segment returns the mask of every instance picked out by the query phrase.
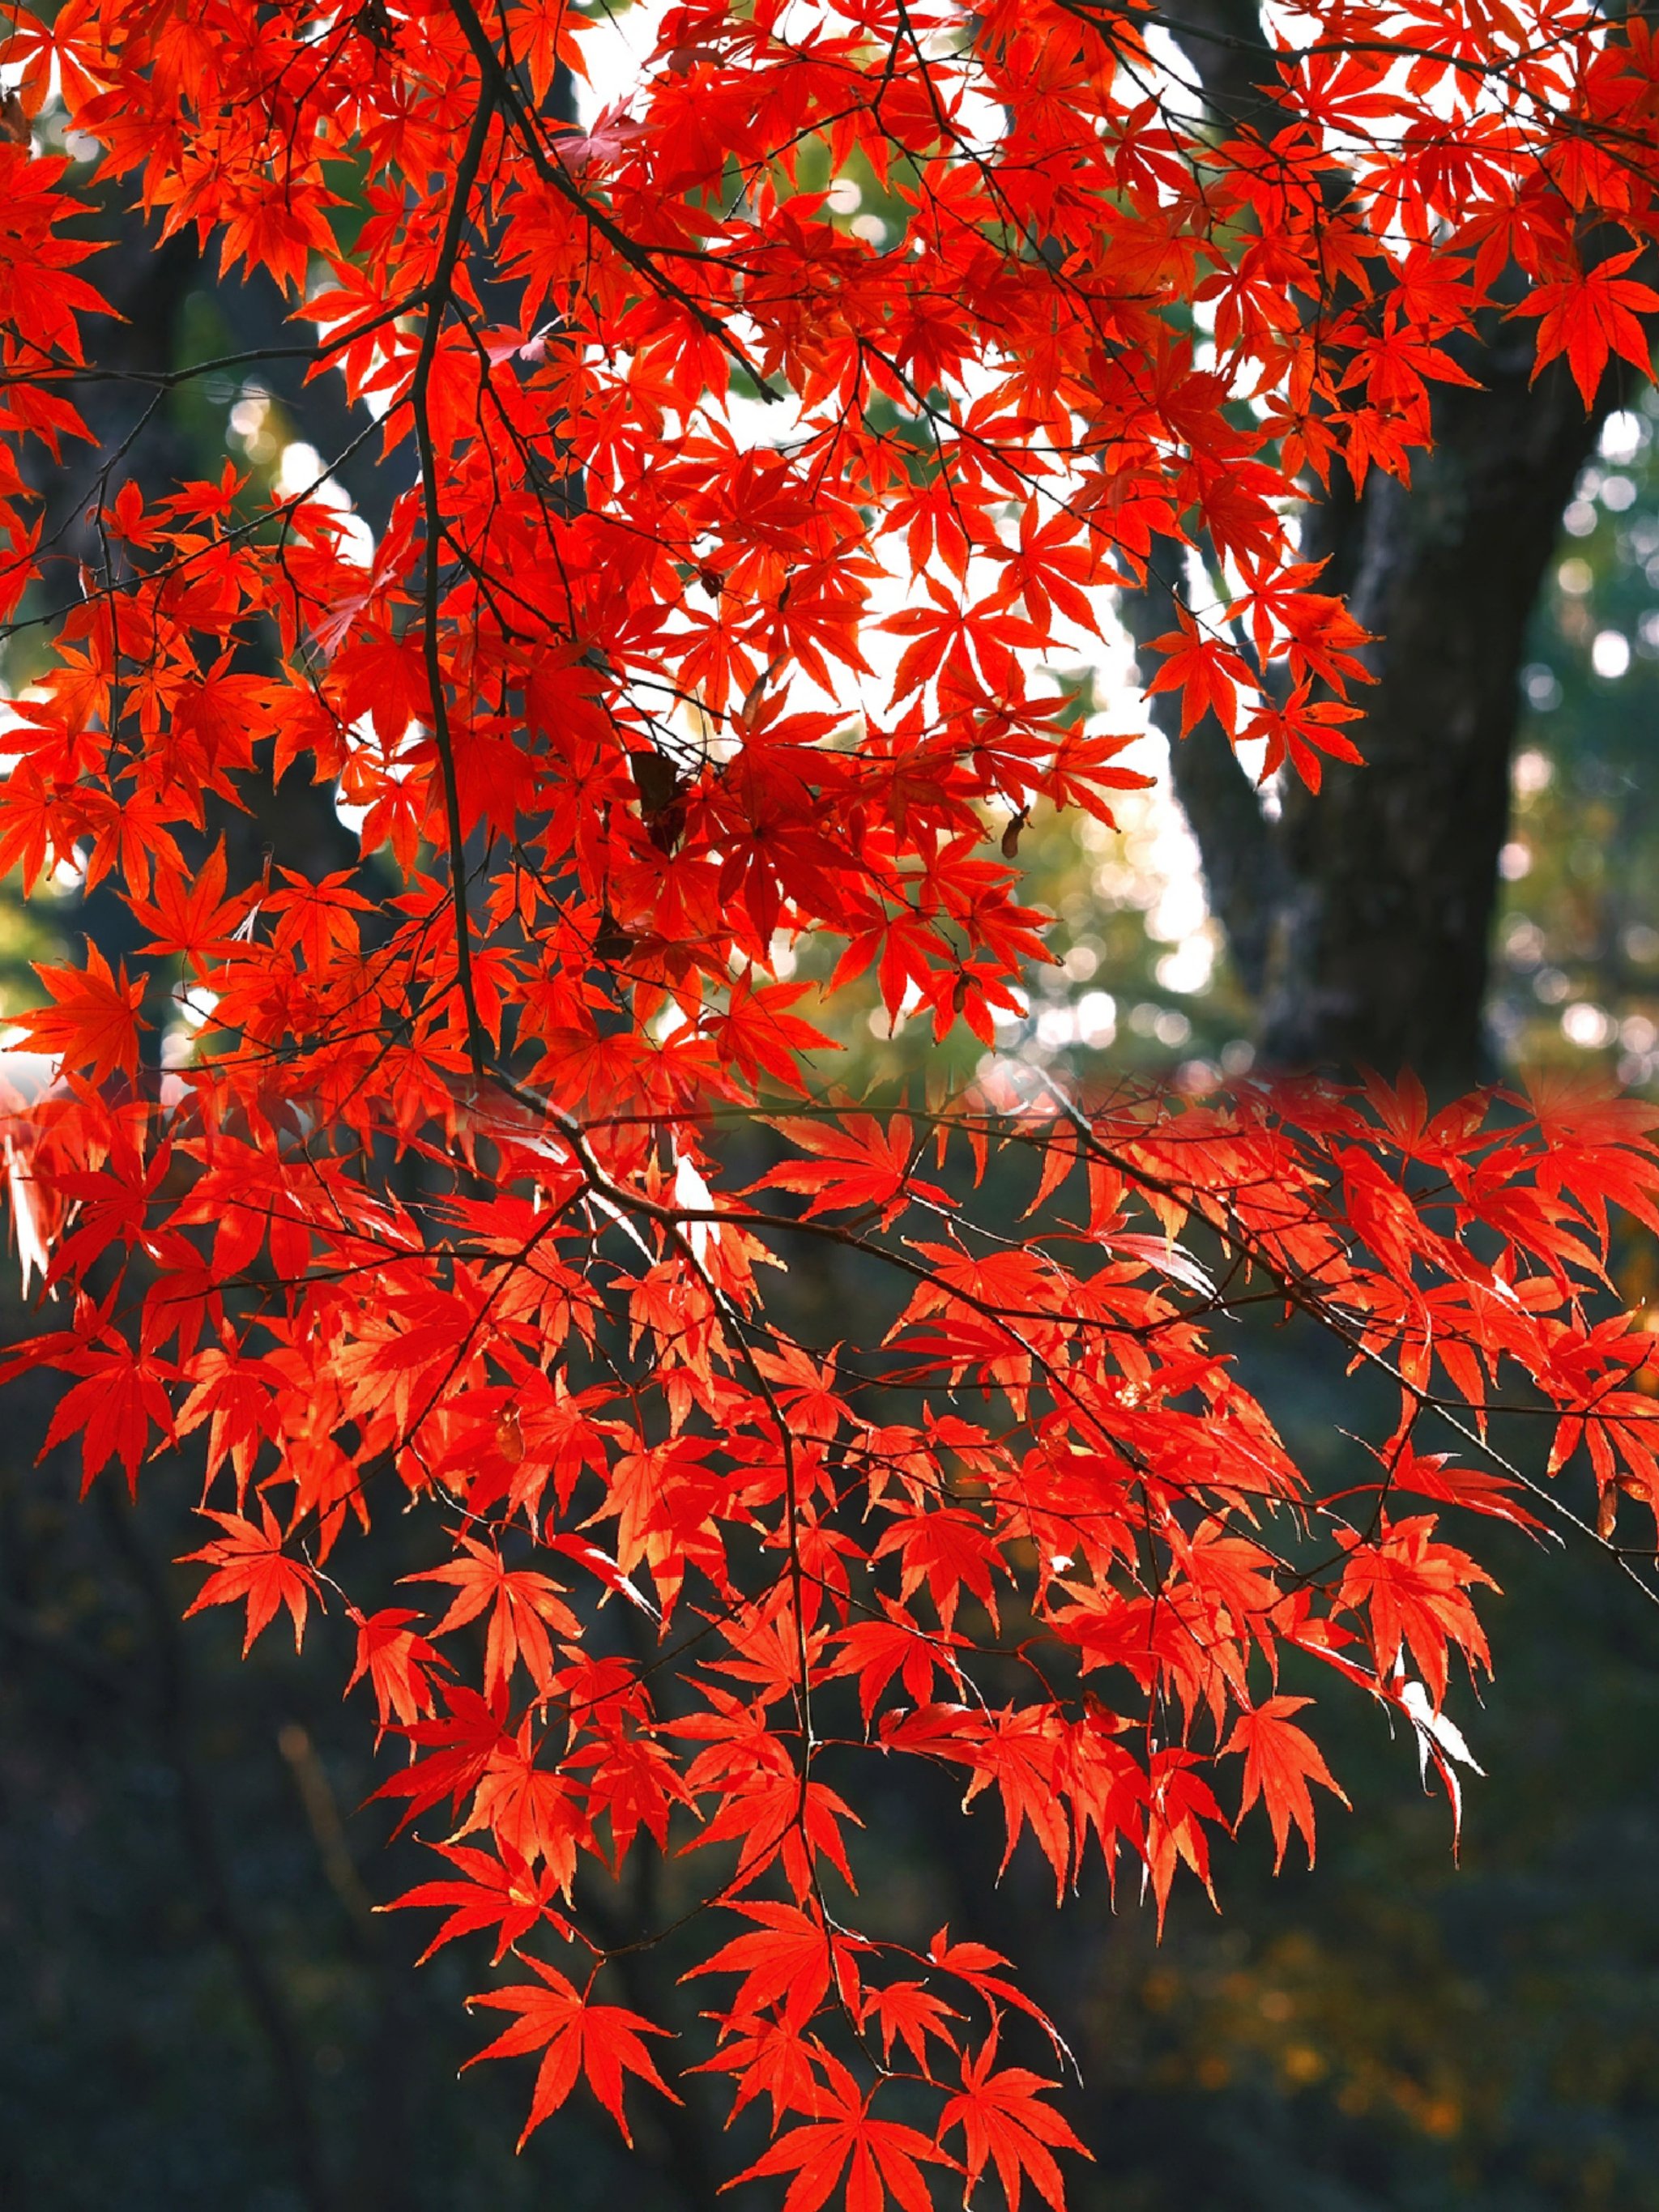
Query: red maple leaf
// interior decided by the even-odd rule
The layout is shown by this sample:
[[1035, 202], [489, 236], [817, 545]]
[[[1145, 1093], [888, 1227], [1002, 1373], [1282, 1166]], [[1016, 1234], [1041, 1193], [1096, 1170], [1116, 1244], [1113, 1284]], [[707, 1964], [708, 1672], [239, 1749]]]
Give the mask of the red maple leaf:
[[448, 1663], [429, 1642], [409, 1626], [422, 1616], [407, 1608], [383, 1608], [368, 1618], [351, 1611], [358, 1629], [356, 1659], [345, 1688], [347, 1694], [367, 1673], [373, 1686], [381, 1731], [393, 1718], [401, 1723], [411, 1723], [434, 1711], [434, 1691], [428, 1677], [428, 1668], [447, 1669]]
[[1179, 689], [1182, 694], [1182, 734], [1186, 735], [1208, 713], [1212, 713], [1229, 735], [1236, 728], [1238, 686], [1255, 689], [1249, 670], [1236, 649], [1218, 637], [1204, 634], [1189, 611], [1182, 607], [1177, 610], [1180, 627], [1152, 641], [1152, 649], [1163, 656], [1163, 665], [1146, 688], [1150, 696]]
[[931, 2197], [921, 2168], [927, 2163], [956, 2168], [957, 2163], [914, 2127], [870, 2117], [869, 2104], [848, 2069], [826, 2051], [817, 2054], [827, 2082], [815, 2095], [812, 2120], [786, 2133], [729, 2185], [774, 2174], [794, 2173], [784, 2200], [784, 2212], [817, 2212], [843, 2179], [848, 2212], [881, 2212], [890, 2192], [905, 2212], [932, 2212]]
[[446, 1909], [448, 1916], [416, 1963], [424, 1963], [438, 1948], [462, 1936], [495, 1926], [498, 1935], [492, 1964], [499, 1964], [509, 1948], [545, 1919], [562, 1936], [569, 1934], [569, 1924], [553, 1907], [558, 1887], [551, 1869], [544, 1867], [538, 1875], [512, 1846], [503, 1844], [500, 1858], [466, 1844], [431, 1844], [457, 1868], [459, 1878], [419, 1884], [381, 1908], [430, 1907]]
[[1632, 248], [1559, 278], [1539, 283], [1511, 313], [1541, 317], [1533, 374], [1534, 380], [1549, 362], [1565, 353], [1587, 407], [1593, 404], [1610, 352], [1647, 371], [1651, 342], [1638, 317], [1659, 311], [1659, 291], [1622, 273], [1640, 258], [1641, 248]]
[[144, 981], [129, 981], [125, 963], [114, 973], [95, 943], [88, 939], [85, 969], [35, 964], [35, 971], [57, 1003], [53, 1008], [25, 1012], [15, 1018], [35, 1047], [60, 1059], [66, 1069], [86, 1073], [94, 1083], [116, 1073], [134, 1074], [137, 1065], [139, 1030], [150, 1026], [137, 1015], [146, 991]]
[[136, 919], [153, 934], [139, 950], [148, 953], [182, 955], [198, 977], [233, 952], [237, 933], [252, 906], [249, 894], [226, 898], [228, 872], [222, 836], [206, 861], [190, 877], [169, 866], [156, 869], [151, 899], [130, 896], [128, 902]]
[[971, 2197], [988, 2163], [994, 2163], [1010, 2212], [1018, 2212], [1023, 2179], [1027, 2175], [1054, 2212], [1064, 2212], [1063, 2178], [1051, 2152], [1056, 2148], [1091, 2156], [1067, 2124], [1043, 2099], [1057, 2085], [1022, 2067], [995, 2069], [999, 2036], [995, 2024], [979, 2050], [962, 2061], [962, 2090], [945, 2105], [938, 2123], [940, 2138], [958, 2127], [963, 2134], [968, 2197]]
[[632, 2139], [623, 2106], [624, 2076], [632, 2072], [677, 2103], [683, 2101], [664, 2083], [641, 2037], [667, 2033], [637, 2014], [619, 2007], [594, 2004], [562, 1974], [534, 1958], [520, 1954], [542, 1984], [520, 1984], [471, 1996], [467, 2003], [517, 2014], [517, 2022], [465, 2063], [543, 2051], [528, 2118], [519, 2141], [520, 2148], [534, 2130], [566, 2102], [580, 2078], [584, 2078], [631, 2146]]
[[855, 1941], [832, 1933], [820, 1920], [795, 1905], [733, 1899], [727, 1906], [757, 1924], [750, 1931], [732, 1939], [684, 1978], [712, 1973], [739, 1973], [744, 1978], [729, 2008], [733, 2018], [778, 2004], [784, 2020], [800, 2026], [817, 2010], [835, 1972], [839, 1996], [856, 2002], [858, 1983]]
[[463, 1556], [433, 1569], [403, 1577], [406, 1581], [434, 1581], [453, 1584], [459, 1593], [430, 1634], [442, 1636], [490, 1609], [485, 1663], [485, 1692], [489, 1697], [507, 1684], [514, 1667], [521, 1659], [538, 1690], [545, 1692], [551, 1682], [552, 1657], [548, 1630], [575, 1638], [580, 1635], [580, 1622], [562, 1599], [562, 1586], [532, 1570], [507, 1570], [497, 1550], [462, 1533], [456, 1539]]
[[284, 1554], [283, 1529], [262, 1498], [258, 1526], [240, 1516], [204, 1508], [200, 1510], [226, 1532], [199, 1550], [183, 1556], [183, 1561], [209, 1564], [216, 1569], [187, 1610], [187, 1616], [210, 1606], [246, 1601], [247, 1609], [244, 1655], [281, 1606], [286, 1605], [293, 1623], [296, 1652], [301, 1647], [310, 1599], [319, 1594], [316, 1577], [307, 1565]]
[[1239, 1818], [1261, 1797], [1266, 1807], [1276, 1844], [1275, 1871], [1282, 1865], [1291, 1821], [1294, 1821], [1306, 1844], [1310, 1867], [1315, 1856], [1315, 1816], [1308, 1784], [1316, 1782], [1347, 1802], [1312, 1739], [1288, 1717], [1312, 1704], [1310, 1698], [1276, 1695], [1239, 1714], [1222, 1753], [1244, 1752], [1246, 1760]]

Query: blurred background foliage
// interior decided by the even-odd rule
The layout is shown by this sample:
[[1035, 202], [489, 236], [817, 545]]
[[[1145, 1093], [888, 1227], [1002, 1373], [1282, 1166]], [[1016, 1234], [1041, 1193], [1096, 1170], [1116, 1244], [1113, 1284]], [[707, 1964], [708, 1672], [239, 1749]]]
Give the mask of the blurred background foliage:
[[1515, 818], [1500, 863], [1504, 882], [1491, 1018], [1507, 1058], [1526, 1065], [1605, 1065], [1627, 1085], [1650, 1085], [1659, 1067], [1659, 908], [1655, 875], [1659, 801], [1650, 769], [1659, 697], [1659, 410], [1652, 392], [1608, 417], [1597, 460], [1586, 469], [1564, 517], [1562, 544], [1534, 619], [1522, 681], [1526, 714], [1514, 767]]
[[[225, 1620], [177, 1621], [192, 1585], [167, 1564], [191, 1502], [188, 1469], [151, 1468], [137, 1509], [108, 1487], [82, 1505], [56, 1460], [30, 1463], [49, 1408], [44, 1384], [11, 1397], [0, 1468], [0, 2204], [33, 2212], [515, 2212], [515, 2208], [713, 2207], [719, 2101], [693, 2100], [683, 2120], [640, 2104], [641, 2156], [631, 2160], [592, 2111], [574, 2105], [514, 2158], [529, 2068], [454, 2075], [483, 2039], [460, 2004], [488, 1969], [452, 1950], [416, 1975], [421, 1932], [372, 1909], [432, 1870], [382, 1810], [357, 1811], [378, 1778], [364, 1705], [339, 1706], [348, 1628], [336, 1617], [297, 1659], [271, 1635], [245, 1665]], [[1160, 1947], [1131, 1873], [1056, 1914], [1044, 1872], [1022, 1852], [1000, 1887], [989, 1823], [915, 1794], [880, 1806], [867, 1849], [872, 1912], [948, 1912], [1020, 1960], [1073, 2038], [1083, 2073], [1070, 2110], [1099, 2160], [1074, 2177], [1079, 2212], [1659, 2212], [1658, 1620], [1603, 1562], [1503, 1533], [1486, 1551], [1507, 1594], [1491, 1607], [1498, 1680], [1454, 1707], [1489, 1778], [1471, 1783], [1459, 1863], [1444, 1802], [1422, 1792], [1412, 1750], [1368, 1711], [1331, 1706], [1325, 1741], [1356, 1810], [1327, 1816], [1318, 1869], [1273, 1877], [1261, 1832], [1220, 1855], [1220, 1918], [1188, 1884]], [[1659, 698], [1659, 422], [1639, 404], [1614, 413], [1574, 498], [1528, 646], [1490, 1018], [1501, 1066], [1601, 1068], [1639, 1088], [1659, 1080], [1659, 788], [1650, 766]], [[954, 1066], [1063, 1066], [1089, 1082], [1157, 1073], [1199, 1092], [1252, 1065], [1251, 1010], [1231, 971], [1156, 735], [1129, 757], [1154, 779], [1104, 824], [1036, 820], [1023, 833], [1032, 900], [1056, 917], [1023, 1016], [946, 1048]], [[250, 474], [250, 495], [311, 481], [327, 442], [294, 392], [238, 371], [180, 386], [165, 427], [191, 473], [216, 477], [227, 453]], [[1365, 1419], [1320, 1346], [1264, 1330], [1249, 1349], [1294, 1449], [1322, 1475]], [[0, 1012], [32, 989], [27, 961], [61, 954], [91, 922], [70, 880], [29, 908], [0, 899]], [[885, 1017], [872, 998], [838, 1016], [846, 1081], [908, 1080], [940, 1060], [926, 1026]], [[200, 362], [249, 343], [204, 269], [179, 271], [170, 307], [177, 359]], [[1144, 732], [1126, 647], [1109, 641], [1095, 666], [1055, 669], [1054, 682], [1099, 727]], [[805, 1325], [861, 1297], [869, 1286], [827, 1275], [800, 1285]], [[428, 1562], [398, 1526], [374, 1537], [386, 1577]], [[696, 2011], [664, 1960], [629, 2001]], [[3, 664], [13, 696], [40, 672], [39, 634], [25, 632]], [[884, 222], [854, 180], [842, 196], [848, 223]], [[177, 1008], [165, 1049], [190, 1049], [190, 1018]], [[1626, 1271], [1638, 1295], [1651, 1269], [1633, 1250]], [[7, 1331], [26, 1324], [9, 1273]]]

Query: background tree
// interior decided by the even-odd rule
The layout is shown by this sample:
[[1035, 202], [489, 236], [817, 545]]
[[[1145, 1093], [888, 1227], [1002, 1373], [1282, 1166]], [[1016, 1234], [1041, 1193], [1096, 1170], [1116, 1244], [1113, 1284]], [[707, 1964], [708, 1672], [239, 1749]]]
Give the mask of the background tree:
[[[1432, 450], [1407, 483], [1384, 465], [1364, 477], [1322, 470], [1304, 526], [1303, 551], [1377, 642], [1368, 657], [1376, 684], [1365, 698], [1364, 773], [1334, 764], [1317, 791], [1294, 780], [1268, 815], [1217, 724], [1208, 719], [1170, 756], [1176, 789], [1198, 839], [1211, 896], [1272, 1065], [1409, 1066], [1454, 1084], [1491, 1071], [1483, 1023], [1499, 852], [1506, 839], [1525, 636], [1566, 502], [1607, 413], [1640, 374], [1626, 361], [1609, 368], [1587, 407], [1563, 361], [1541, 370], [1531, 326], [1492, 309], [1450, 347], [1459, 374], [1434, 390]], [[1255, 0], [1200, 0], [1170, 27], [1217, 129], [1282, 127], [1293, 118], [1277, 94], [1275, 58]], [[1168, 628], [1169, 589], [1128, 602], [1131, 629], [1146, 643]], [[1180, 728], [1178, 702], [1164, 697], [1158, 719], [1171, 736]], [[1172, 545], [1163, 565], [1182, 592], [1187, 583]], [[1512, 301], [1526, 280], [1512, 269], [1498, 295]]]

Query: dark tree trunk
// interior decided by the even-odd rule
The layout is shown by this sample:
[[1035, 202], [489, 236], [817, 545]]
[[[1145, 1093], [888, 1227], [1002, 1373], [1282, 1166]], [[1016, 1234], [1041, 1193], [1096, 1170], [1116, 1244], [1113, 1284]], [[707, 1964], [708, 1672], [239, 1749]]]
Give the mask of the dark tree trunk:
[[1559, 363], [1530, 386], [1531, 337], [1489, 346], [1476, 362], [1483, 388], [1443, 390], [1435, 410], [1436, 447], [1417, 462], [1410, 489], [1374, 475], [1361, 500], [1315, 513], [1313, 551], [1326, 550], [1358, 620], [1380, 637], [1360, 738], [1366, 765], [1330, 769], [1319, 795], [1291, 787], [1276, 832], [1283, 881], [1262, 989], [1262, 1051], [1274, 1063], [1368, 1061], [1455, 1080], [1477, 1073], [1485, 1057], [1483, 1014], [1498, 860], [1509, 824], [1510, 756], [1519, 719], [1519, 673], [1527, 626], [1576, 477], [1600, 428]]
[[[1261, 1057], [1272, 1066], [1370, 1064], [1455, 1084], [1487, 1071], [1482, 1013], [1499, 853], [1505, 838], [1524, 635], [1568, 499], [1613, 392], [1589, 416], [1559, 362], [1532, 383], [1532, 327], [1497, 324], [1484, 348], [1463, 356], [1480, 388], [1438, 387], [1434, 409], [1435, 449], [1417, 458], [1410, 490], [1373, 470], [1358, 498], [1340, 477], [1306, 519], [1304, 550], [1329, 562], [1322, 585], [1347, 594], [1354, 616], [1379, 639], [1367, 654], [1376, 681], [1358, 696], [1366, 719], [1353, 727], [1365, 767], [1328, 766], [1319, 795], [1294, 784], [1271, 820], [1213, 720], [1182, 742], [1170, 694], [1153, 703], [1172, 744], [1174, 784], [1200, 847], [1212, 908], [1226, 932], [1237, 974], [1257, 1004]], [[1272, 127], [1274, 102], [1260, 87], [1267, 56], [1253, 0], [1192, 0], [1176, 32], [1213, 111], [1231, 125]], [[1138, 646], [1165, 629], [1178, 564], [1160, 562], [1164, 579], [1125, 605]]]

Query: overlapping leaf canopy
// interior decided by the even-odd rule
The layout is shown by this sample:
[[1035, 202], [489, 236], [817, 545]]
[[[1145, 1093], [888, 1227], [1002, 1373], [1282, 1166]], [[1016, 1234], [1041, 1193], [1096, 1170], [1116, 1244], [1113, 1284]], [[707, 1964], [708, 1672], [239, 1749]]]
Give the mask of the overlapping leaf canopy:
[[[1279, 1670], [1290, 1652], [1398, 1711], [1455, 1793], [1451, 1664], [1485, 1665], [1479, 1561], [1441, 1530], [1449, 1510], [1530, 1522], [1529, 1487], [1581, 1454], [1594, 1481], [1560, 1494], [1616, 1550], [1618, 1494], [1657, 1504], [1649, 1334], [1606, 1298], [1609, 1205], [1655, 1229], [1653, 1115], [1632, 1103], [1474, 1098], [1432, 1114], [1416, 1086], [1257, 1088], [1230, 1103], [1076, 1094], [999, 1066], [896, 1107], [843, 1095], [823, 1024], [872, 982], [886, 1012], [994, 1042], [1045, 919], [1019, 899], [1019, 829], [1040, 805], [1109, 815], [1126, 736], [1080, 726], [1039, 672], [1183, 543], [1214, 565], [1221, 596], [1185, 591], [1157, 683], [1312, 781], [1355, 713], [1365, 637], [1297, 547], [1296, 500], [1310, 478], [1406, 472], [1476, 325], [1533, 317], [1540, 373], [1561, 355], [1589, 401], [1612, 360], [1646, 367], [1659, 64], [1644, 16], [1468, 0], [1275, 14], [1241, 112], [1218, 114], [1186, 80], [1179, 40], [1227, 33], [1083, 0], [1002, 0], [969, 12], [876, 0], [676, 8], [651, 18], [629, 96], [579, 125], [568, 102], [612, 26], [562, 1], [306, 6], [70, 0], [49, 21], [9, 4], [14, 126], [0, 152], [0, 614], [48, 628], [52, 670], [13, 709], [0, 861], [112, 887], [203, 1019], [161, 1073], [140, 979], [91, 947], [22, 1027], [61, 1073], [9, 1122], [19, 1240], [59, 1298], [22, 1360], [68, 1376], [49, 1442], [79, 1440], [87, 1478], [186, 1458], [205, 1473], [203, 1604], [246, 1601], [246, 1630], [348, 1606], [380, 1727], [411, 1753], [383, 1791], [442, 1849], [449, 1871], [402, 1901], [448, 1911], [437, 1941], [491, 1929], [524, 1971], [478, 2001], [515, 2016], [491, 2052], [542, 2051], [532, 2126], [586, 2081], [623, 2125], [623, 2078], [666, 2087], [641, 2014], [610, 2001], [590, 1871], [667, 1853], [709, 1909], [710, 2067], [773, 2124], [752, 2176], [789, 2175], [788, 2207], [923, 2205], [933, 2173], [1061, 2200], [1054, 2151], [1078, 2148], [1043, 2078], [1000, 2050], [1034, 2008], [986, 1945], [859, 1923], [859, 1779], [905, 1752], [999, 1801], [1010, 1853], [1028, 1830], [1060, 1887], [1127, 1859], [1164, 1907], [1181, 1865], [1207, 1883], [1212, 1838], [1261, 1799], [1280, 1853], [1334, 1783]], [[31, 468], [75, 442], [103, 330], [96, 246], [63, 157], [24, 142], [46, 115], [145, 208], [289, 288], [295, 346], [346, 387], [398, 491], [372, 543], [329, 476], [264, 501], [228, 467], [159, 497], [104, 470], [91, 567], [41, 532]], [[1359, 1486], [1316, 1497], [1230, 1357], [1221, 1319], [1263, 1296], [1323, 1322], [1401, 1407]], [[285, 775], [337, 787], [361, 823], [362, 865], [318, 882], [277, 864], [238, 879], [220, 832]], [[766, 1270], [830, 1252], [878, 1318], [817, 1342]], [[415, 1503], [432, 1563], [403, 1590], [355, 1578], [356, 1529]], [[1548, 1415], [1534, 1466], [1498, 1461], [1487, 1406], [1506, 1389]], [[833, 183], [854, 173], [888, 215], [859, 226]]]

